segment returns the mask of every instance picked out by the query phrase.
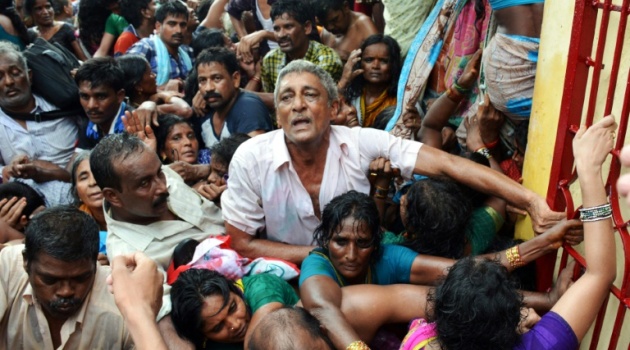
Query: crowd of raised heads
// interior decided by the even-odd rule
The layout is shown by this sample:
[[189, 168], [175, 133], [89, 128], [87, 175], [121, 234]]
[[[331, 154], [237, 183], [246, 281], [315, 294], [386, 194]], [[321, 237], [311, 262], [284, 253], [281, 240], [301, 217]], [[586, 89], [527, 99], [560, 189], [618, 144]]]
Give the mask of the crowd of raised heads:
[[[395, 0], [0, 0], [0, 348], [15, 349], [424, 349], [576, 349], [591, 326], [615, 279], [616, 265], [611, 208], [600, 172], [613, 146], [617, 124], [611, 115], [577, 131], [572, 144], [582, 199], [579, 220], [552, 210], [541, 196], [521, 185], [526, 152], [544, 1], [459, 0], [446, 2]], [[586, 267], [578, 277], [573, 261], [561, 271], [552, 289], [537, 291], [535, 261], [565, 245], [584, 245]], [[529, 215], [535, 237], [518, 241], [515, 222]], [[630, 178], [623, 177], [617, 186], [622, 196], [630, 193]], [[418, 48], [432, 42], [445, 43], [440, 53]], [[449, 18], [446, 26], [429, 13], [439, 11]], [[623, 150], [620, 162], [630, 166], [630, 150]]]

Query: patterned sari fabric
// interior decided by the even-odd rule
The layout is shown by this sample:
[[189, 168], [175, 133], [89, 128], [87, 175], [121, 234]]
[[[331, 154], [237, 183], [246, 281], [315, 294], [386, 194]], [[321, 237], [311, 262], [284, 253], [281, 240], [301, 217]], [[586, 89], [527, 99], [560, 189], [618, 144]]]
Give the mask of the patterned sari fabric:
[[385, 108], [396, 105], [397, 99], [394, 95], [394, 97], [389, 96], [386, 89], [376, 100], [374, 100], [370, 105], [366, 105], [365, 101], [366, 99], [366, 94], [365, 89], [360, 97], [360, 101], [361, 125], [364, 127], [372, 127], [379, 113], [383, 111]]
[[407, 55], [402, 69], [398, 87], [397, 96], [398, 103], [395, 113], [385, 129], [393, 135], [407, 139], [411, 139], [411, 130], [405, 127], [401, 117], [404, 107], [414, 105], [424, 93], [430, 73], [434, 66], [444, 42], [443, 40], [446, 28], [450, 20], [454, 18], [452, 14], [458, 1], [454, 0], [439, 0], [416, 36]]
[[[528, 332], [523, 335], [519, 344], [512, 349], [516, 350], [573, 350], [578, 348], [578, 340], [574, 332], [568, 323], [559, 315], [552, 311], [550, 311], [542, 317], [540, 321]], [[427, 323], [425, 319], [420, 318], [411, 322], [409, 331], [402, 344], [399, 350], [422, 350], [432, 341], [437, 338], [437, 332], [435, 323]]]
[[401, 345], [399, 350], [421, 350], [432, 341], [437, 338], [437, 334], [436, 327], [435, 323], [428, 323], [424, 318], [419, 318], [414, 320], [410, 324], [410, 328]]
[[[482, 45], [485, 39], [491, 15], [491, 7], [484, 0], [484, 13], [478, 20], [474, 0], [464, 0], [457, 5], [458, 12], [456, 18], [447, 29], [444, 46], [429, 79], [428, 86], [429, 91], [424, 95], [425, 100], [433, 96], [439, 96], [461, 76], [467, 63]], [[479, 91], [475, 85], [469, 99], [462, 101], [453, 116], [455, 127], [466, 116], [475, 114], [477, 110], [476, 101]]]
[[484, 51], [483, 60], [485, 71], [485, 78], [488, 95], [494, 107], [502, 112], [514, 123], [530, 118], [534, 85], [538, 55], [539, 39], [520, 36], [497, 33], [492, 39]]
[[[427, 100], [438, 97], [449, 86], [459, 78], [469, 60], [480, 47], [485, 40], [489, 25], [491, 10], [489, 4], [484, 0], [484, 14], [478, 20], [475, 10], [475, 1], [469, 0], [443, 0], [438, 2], [416, 37], [407, 57], [401, 76], [398, 92], [398, 100], [403, 102], [398, 108], [392, 122], [388, 126], [387, 130], [395, 135], [405, 137], [410, 134], [400, 119], [403, 106], [410, 101]], [[456, 127], [465, 117], [476, 114], [477, 106], [474, 102], [477, 97], [478, 89], [474, 88], [468, 101], [462, 102], [458, 109], [453, 115], [453, 123]]]

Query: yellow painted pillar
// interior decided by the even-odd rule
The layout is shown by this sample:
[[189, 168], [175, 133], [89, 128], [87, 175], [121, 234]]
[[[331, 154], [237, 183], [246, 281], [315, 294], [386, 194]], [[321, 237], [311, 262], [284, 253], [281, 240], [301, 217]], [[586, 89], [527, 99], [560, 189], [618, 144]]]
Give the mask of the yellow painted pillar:
[[[562, 94], [562, 89], [565, 77], [573, 14], [574, 0], [553, 0], [545, 2], [544, 16], [538, 62], [532, 110], [530, 121], [527, 147], [523, 172], [523, 185], [546, 198], [548, 186], [559, 117]], [[534, 235], [529, 218], [519, 220], [516, 227], [516, 238], [528, 240]]]

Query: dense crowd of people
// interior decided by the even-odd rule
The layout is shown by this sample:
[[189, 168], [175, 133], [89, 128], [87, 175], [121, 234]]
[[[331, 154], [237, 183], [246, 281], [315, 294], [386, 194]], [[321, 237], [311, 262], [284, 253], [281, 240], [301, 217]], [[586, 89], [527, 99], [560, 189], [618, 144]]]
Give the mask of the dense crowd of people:
[[[520, 184], [526, 149], [544, 1], [460, 0], [442, 34], [445, 44], [420, 96], [403, 104], [400, 94], [406, 56], [418, 54], [415, 37], [436, 2], [352, 0], [0, 0], [0, 348], [15, 349], [426, 349], [576, 349], [593, 322], [615, 278], [616, 266], [611, 206], [601, 177], [602, 165], [613, 146], [617, 125], [612, 115], [576, 132], [572, 147], [583, 201], [579, 220], [567, 220], [565, 213], [552, 211], [543, 198]], [[565, 244], [584, 244], [586, 267], [581, 276], [574, 276], [573, 263], [562, 270], [552, 290], [536, 292], [532, 262]], [[529, 214], [536, 236], [528, 241], [514, 240], [515, 220]], [[621, 194], [630, 194], [630, 178], [619, 180]], [[497, 20], [497, 33], [486, 32], [491, 15]], [[621, 154], [622, 165], [630, 166], [630, 148]]]

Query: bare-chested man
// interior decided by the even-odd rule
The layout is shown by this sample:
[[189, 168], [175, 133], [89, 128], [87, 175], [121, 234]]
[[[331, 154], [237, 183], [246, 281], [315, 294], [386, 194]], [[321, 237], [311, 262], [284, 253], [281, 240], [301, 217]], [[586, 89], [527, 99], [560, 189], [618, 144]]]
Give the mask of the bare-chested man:
[[344, 0], [321, 0], [314, 4], [316, 16], [319, 22], [325, 29], [321, 35], [322, 43], [334, 49], [341, 58], [343, 62], [347, 61], [352, 51], [359, 48], [364, 40], [371, 35], [378, 33], [377, 29], [373, 23], [371, 18], [361, 13], [350, 10], [348, 2]]

